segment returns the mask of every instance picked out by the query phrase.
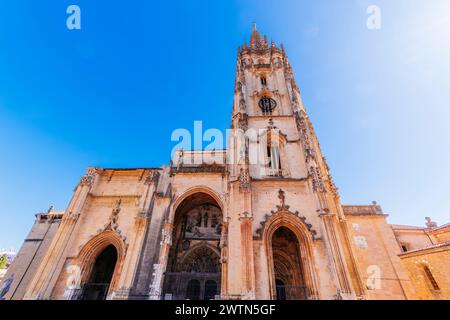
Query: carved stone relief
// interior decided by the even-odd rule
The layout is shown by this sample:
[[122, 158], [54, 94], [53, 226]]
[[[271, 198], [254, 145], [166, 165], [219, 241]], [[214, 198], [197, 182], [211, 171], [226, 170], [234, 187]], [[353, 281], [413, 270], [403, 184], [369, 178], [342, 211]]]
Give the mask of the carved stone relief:
[[189, 211], [186, 215], [186, 220], [184, 232], [184, 239], [209, 240], [220, 240], [221, 234], [222, 223], [221, 218], [221, 213], [220, 209], [214, 206], [206, 205], [201, 205]]

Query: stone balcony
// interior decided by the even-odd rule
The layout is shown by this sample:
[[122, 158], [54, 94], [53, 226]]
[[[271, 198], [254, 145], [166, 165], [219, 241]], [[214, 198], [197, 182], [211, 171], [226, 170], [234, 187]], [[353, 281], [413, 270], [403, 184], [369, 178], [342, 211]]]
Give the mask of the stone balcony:
[[171, 161], [170, 170], [171, 174], [182, 173], [225, 173], [227, 160], [226, 154], [226, 150], [221, 150], [191, 151], [178, 150], [175, 153]]

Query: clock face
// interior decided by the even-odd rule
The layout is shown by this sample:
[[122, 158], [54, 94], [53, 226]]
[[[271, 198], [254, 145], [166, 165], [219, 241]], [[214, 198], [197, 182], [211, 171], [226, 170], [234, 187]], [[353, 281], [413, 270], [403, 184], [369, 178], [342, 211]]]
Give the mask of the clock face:
[[265, 96], [261, 98], [259, 102], [259, 106], [264, 113], [270, 113], [275, 109], [277, 105], [275, 100], [269, 97]]

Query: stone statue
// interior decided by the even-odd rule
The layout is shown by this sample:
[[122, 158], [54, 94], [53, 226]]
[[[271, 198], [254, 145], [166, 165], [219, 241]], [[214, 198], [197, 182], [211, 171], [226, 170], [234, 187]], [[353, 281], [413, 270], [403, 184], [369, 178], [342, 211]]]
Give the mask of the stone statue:
[[430, 217], [426, 217], [425, 220], [427, 221], [426, 224], [427, 228], [435, 228], [437, 227], [437, 223], [432, 221]]

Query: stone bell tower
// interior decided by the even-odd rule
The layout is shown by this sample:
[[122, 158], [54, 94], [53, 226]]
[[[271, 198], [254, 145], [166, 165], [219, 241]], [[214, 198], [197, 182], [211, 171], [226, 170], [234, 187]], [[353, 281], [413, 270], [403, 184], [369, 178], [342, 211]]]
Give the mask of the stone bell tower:
[[361, 281], [356, 267], [338, 194], [316, 136], [303, 104], [300, 91], [296, 83], [291, 66], [283, 46], [278, 47], [273, 41], [269, 42], [266, 36], [262, 37], [254, 24], [249, 44], [244, 44], [238, 51], [232, 120], [228, 149], [229, 193], [229, 243], [230, 251], [229, 264], [237, 267], [228, 272], [230, 292], [240, 290], [233, 288], [233, 279], [242, 279], [241, 293], [244, 297], [262, 299], [288, 298], [293, 299], [332, 299], [337, 297], [352, 298], [363, 295]]

